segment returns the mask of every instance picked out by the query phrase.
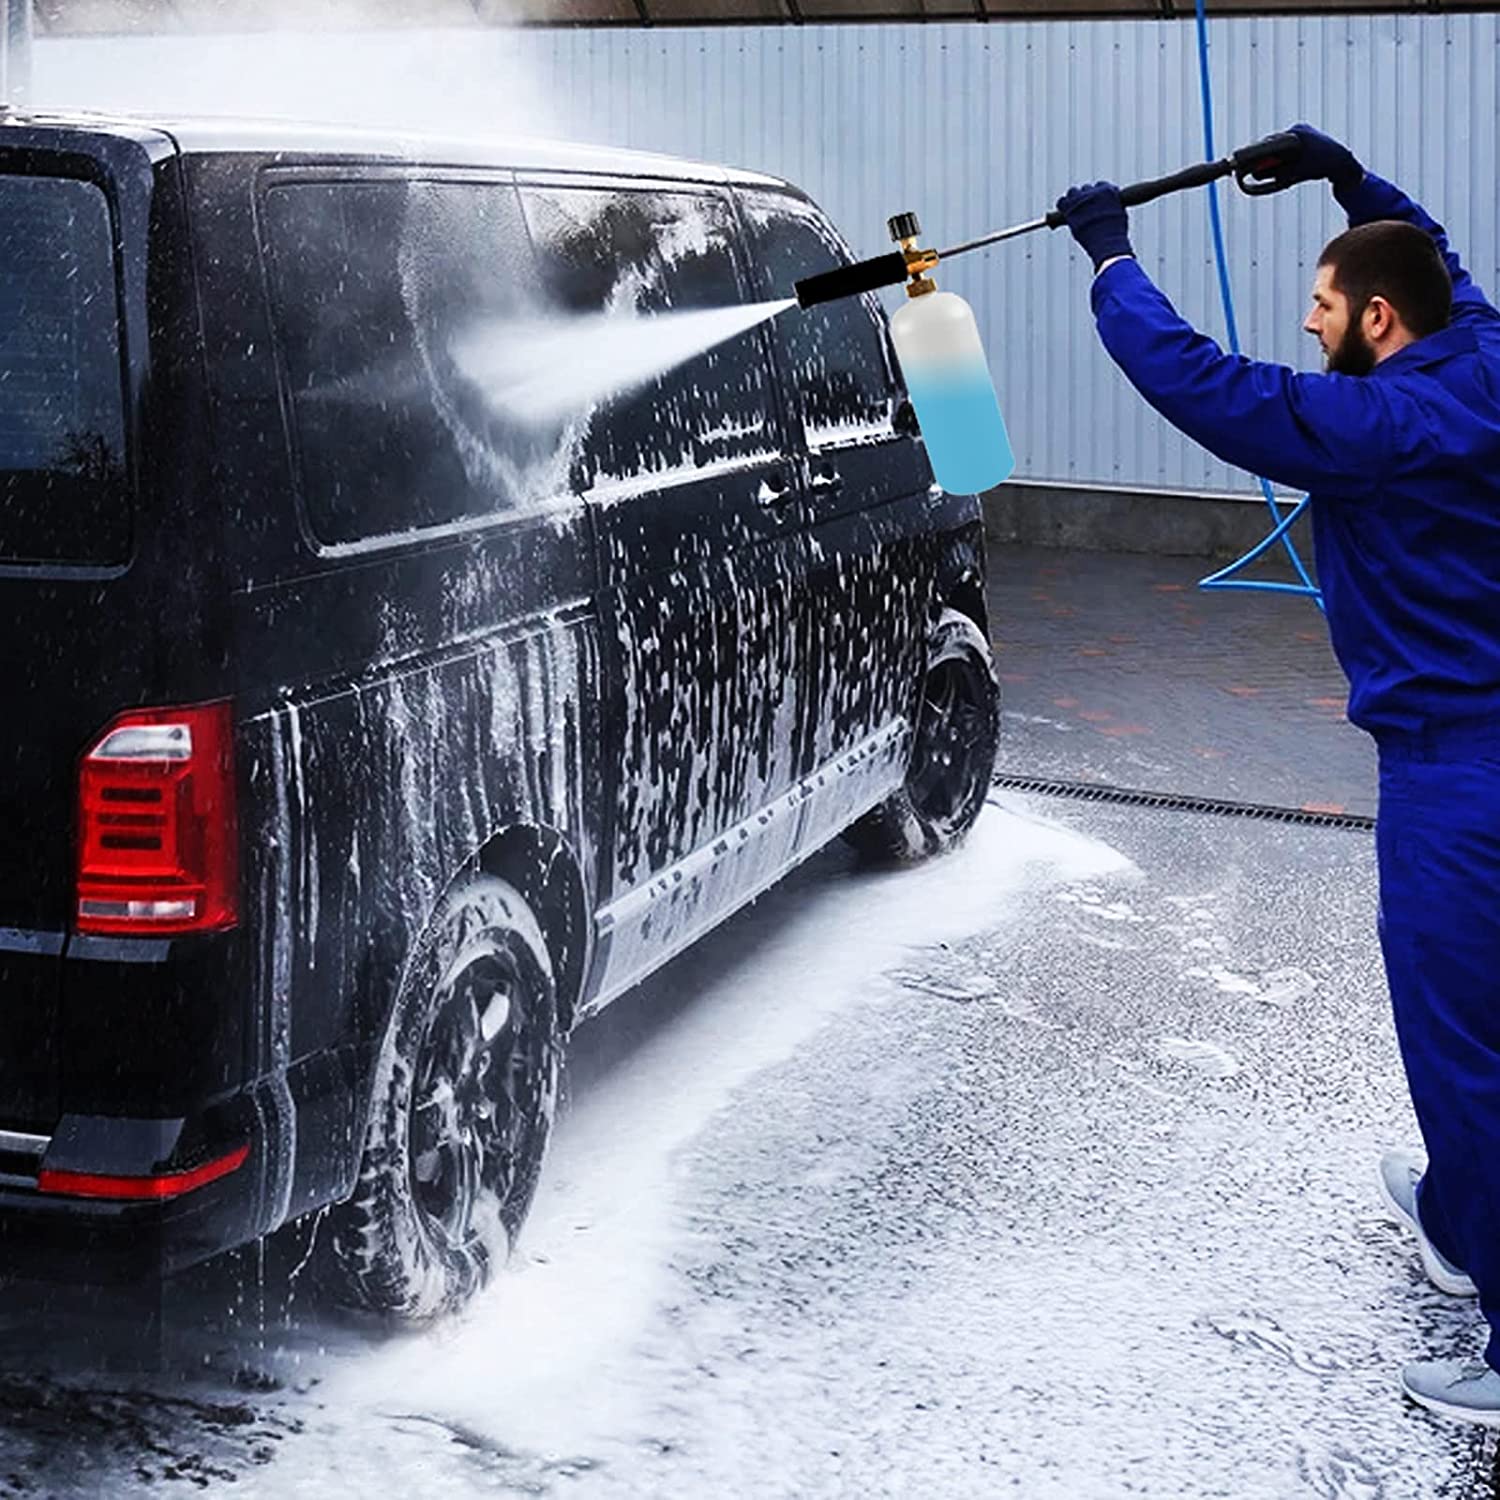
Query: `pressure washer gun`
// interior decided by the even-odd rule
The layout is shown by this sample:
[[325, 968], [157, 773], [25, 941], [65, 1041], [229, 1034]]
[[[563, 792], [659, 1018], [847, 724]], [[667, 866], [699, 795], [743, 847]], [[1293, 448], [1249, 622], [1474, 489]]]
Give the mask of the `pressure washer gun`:
[[[974, 494], [1003, 481], [1014, 469], [1014, 459], [972, 310], [960, 296], [937, 290], [930, 274], [941, 261], [1065, 222], [1055, 209], [1044, 216], [1005, 228], [942, 251], [919, 247], [920, 225], [915, 213], [896, 214], [887, 224], [900, 250], [808, 277], [795, 283], [795, 297], [802, 309], [906, 282], [908, 300], [891, 319], [892, 338], [938, 484], [951, 493]], [[1198, 163], [1164, 177], [1122, 187], [1121, 201], [1128, 208], [1232, 175], [1245, 193], [1258, 197], [1280, 190], [1279, 172], [1299, 154], [1302, 144], [1295, 134], [1279, 132], [1217, 161]]]

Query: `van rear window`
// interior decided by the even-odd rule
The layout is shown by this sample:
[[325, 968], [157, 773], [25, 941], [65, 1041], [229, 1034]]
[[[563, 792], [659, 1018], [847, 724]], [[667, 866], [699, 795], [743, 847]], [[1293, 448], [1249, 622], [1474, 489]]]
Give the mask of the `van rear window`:
[[453, 352], [466, 336], [497, 337], [535, 313], [536, 275], [514, 187], [483, 181], [373, 180], [277, 184], [264, 197], [278, 338], [289, 390], [303, 502], [312, 533], [323, 545], [370, 542], [521, 510], [562, 492], [567, 478], [557, 429], [511, 422], [459, 365]]
[[106, 564], [125, 560], [131, 543], [125, 457], [124, 412], [113, 241], [108, 203], [99, 187], [80, 180], [0, 175], [0, 410], [0, 562], [72, 562]]

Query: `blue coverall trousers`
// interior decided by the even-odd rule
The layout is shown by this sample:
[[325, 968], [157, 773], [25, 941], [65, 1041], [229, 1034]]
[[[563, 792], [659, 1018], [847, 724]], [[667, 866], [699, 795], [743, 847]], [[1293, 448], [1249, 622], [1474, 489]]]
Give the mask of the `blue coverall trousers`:
[[1377, 848], [1380, 888], [1380, 933], [1398, 1037], [1415, 1111], [1429, 1155], [1429, 1166], [1416, 1194], [1421, 1225], [1436, 1248], [1473, 1278], [1490, 1331], [1485, 1360], [1500, 1371], [1500, 726], [1439, 729], [1410, 737], [1382, 736]]

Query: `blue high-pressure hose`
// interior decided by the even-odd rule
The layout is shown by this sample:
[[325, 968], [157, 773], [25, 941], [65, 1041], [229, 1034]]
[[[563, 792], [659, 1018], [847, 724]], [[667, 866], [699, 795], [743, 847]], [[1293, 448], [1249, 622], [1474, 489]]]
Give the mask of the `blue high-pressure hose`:
[[[1234, 589], [1293, 594], [1311, 597], [1321, 611], [1324, 607], [1321, 591], [1314, 585], [1288, 532], [1310, 503], [1306, 495], [1283, 517], [1271, 484], [1263, 476], [1259, 481], [1274, 524], [1267, 536], [1237, 561], [1199, 581], [1203, 589]], [[1219, 207], [1217, 182], [1207, 184], [1212, 233], [1229, 348], [1234, 355], [1241, 353]], [[1206, 161], [1217, 160], [1214, 143], [1208, 36], [1205, 0], [1196, 0], [1196, 20]], [[1295, 584], [1276, 581], [1238, 579], [1236, 575], [1280, 542], [1301, 582]]]

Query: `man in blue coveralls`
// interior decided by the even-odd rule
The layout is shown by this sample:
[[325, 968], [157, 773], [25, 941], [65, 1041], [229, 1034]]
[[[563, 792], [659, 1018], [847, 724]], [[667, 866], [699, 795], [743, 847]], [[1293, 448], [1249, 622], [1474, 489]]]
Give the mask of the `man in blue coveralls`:
[[1431, 1410], [1500, 1428], [1500, 318], [1449, 248], [1443, 229], [1395, 186], [1366, 171], [1347, 148], [1307, 126], [1296, 126], [1302, 149], [1282, 170], [1277, 185], [1327, 179], [1351, 224], [1321, 255], [1306, 330], [1319, 338], [1328, 368], [1320, 375], [1228, 355], [1183, 320], [1133, 257], [1119, 191], [1108, 182], [1071, 190], [1057, 207], [1096, 269], [1091, 298], [1103, 344], [1144, 398], [1178, 428], [1227, 462], [1310, 494], [1317, 562], [1333, 647], [1350, 681], [1349, 718], [1376, 739], [1381, 773], [1377, 839], [1381, 939], [1401, 1052], [1428, 1159], [1393, 1151], [1381, 1163], [1381, 1189], [1391, 1212], [1413, 1232], [1428, 1276], [1446, 1293], [1476, 1295], [1491, 1330], [1483, 1362], [1433, 1361], [1408, 1365], [1401, 1374], [1405, 1394]]

